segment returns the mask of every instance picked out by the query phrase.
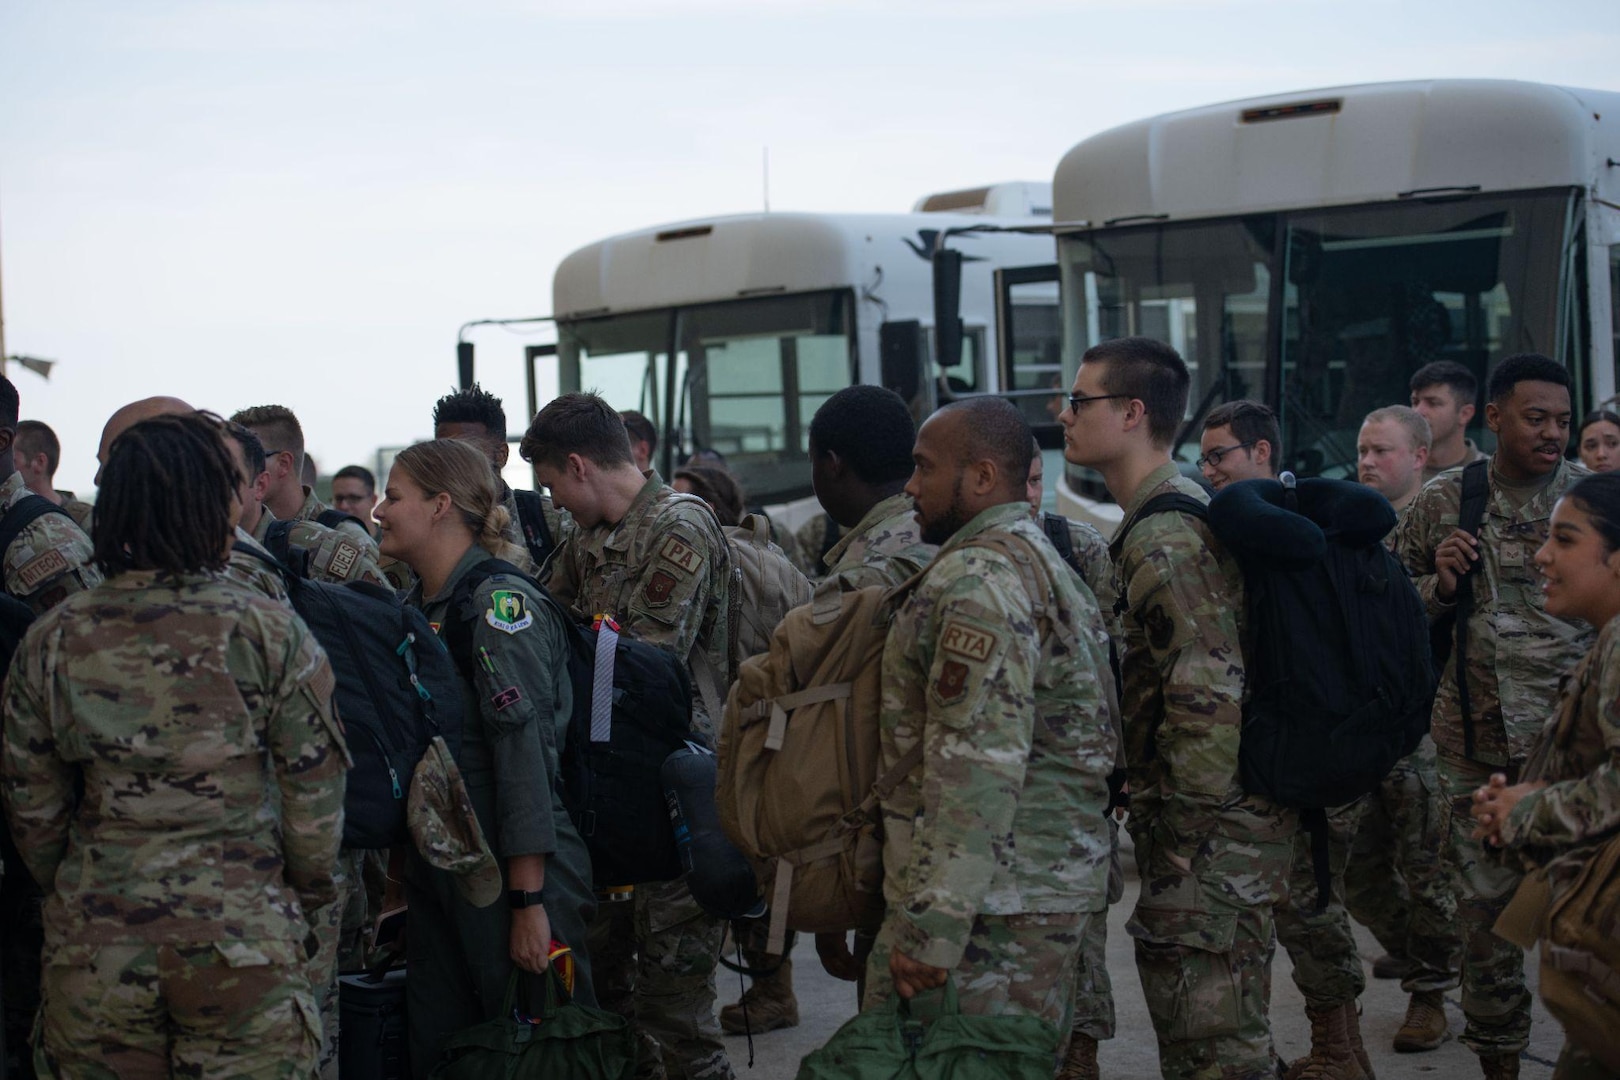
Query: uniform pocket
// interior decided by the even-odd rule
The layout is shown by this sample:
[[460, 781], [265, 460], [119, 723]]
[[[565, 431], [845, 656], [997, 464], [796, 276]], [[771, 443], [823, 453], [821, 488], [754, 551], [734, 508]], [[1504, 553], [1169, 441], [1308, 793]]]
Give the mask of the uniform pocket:
[[1241, 1029], [1241, 988], [1232, 955], [1237, 923], [1236, 916], [1155, 912], [1139, 909], [1126, 926], [1135, 941], [1140, 977], [1155, 1026], [1167, 1042], [1197, 1041], [1236, 1033]]

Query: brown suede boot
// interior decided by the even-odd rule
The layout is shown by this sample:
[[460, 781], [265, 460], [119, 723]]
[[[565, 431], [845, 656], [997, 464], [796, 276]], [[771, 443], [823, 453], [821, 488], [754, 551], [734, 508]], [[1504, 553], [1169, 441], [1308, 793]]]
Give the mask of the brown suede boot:
[[1350, 1047], [1367, 1080], [1376, 1080], [1375, 1074], [1361, 1037], [1359, 1026], [1359, 1004], [1355, 1000], [1341, 1007], [1345, 1010], [1346, 1027]]
[[1518, 1080], [1520, 1069], [1520, 1056], [1516, 1053], [1511, 1054], [1481, 1055], [1479, 1059], [1486, 1080]]
[[1371, 1080], [1357, 1057], [1351, 1042], [1349, 1023], [1354, 1020], [1354, 1003], [1319, 1009], [1307, 1007], [1307, 1016], [1311, 1024], [1311, 1050], [1308, 1055], [1293, 1062], [1286, 1073], [1286, 1080]]
[[1072, 1036], [1063, 1062], [1054, 1080], [1099, 1080], [1098, 1056], [1098, 1043], [1096, 1039], [1088, 1035], [1076, 1032]]
[[[720, 1010], [719, 1019], [723, 1031], [730, 1034], [743, 1034], [751, 1029], [754, 1035], [782, 1028], [797, 1026], [799, 1022], [798, 1008], [792, 985], [792, 963], [786, 959], [775, 972], [768, 976], [756, 977], [737, 1003], [726, 1005]], [[748, 1010], [745, 1020], [744, 1007]]]
[[1407, 1053], [1435, 1050], [1444, 1042], [1448, 1031], [1448, 1023], [1444, 1007], [1444, 997], [1441, 991], [1421, 991], [1411, 995], [1405, 1018], [1394, 1037], [1393, 1048], [1396, 1052]]

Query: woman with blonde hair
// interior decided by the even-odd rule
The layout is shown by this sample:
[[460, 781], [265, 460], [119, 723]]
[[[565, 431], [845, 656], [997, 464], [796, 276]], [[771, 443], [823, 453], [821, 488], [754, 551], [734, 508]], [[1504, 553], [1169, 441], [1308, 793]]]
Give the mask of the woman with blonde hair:
[[467, 721], [458, 760], [480, 825], [502, 871], [504, 896], [488, 907], [475, 907], [455, 889], [452, 878], [412, 855], [406, 888], [410, 906], [408, 1003], [413, 1073], [426, 1077], [449, 1034], [499, 1016], [514, 966], [521, 971], [519, 1000], [540, 1003], [551, 940], [577, 948], [573, 998], [594, 1006], [584, 932], [594, 906], [588, 854], [561, 801], [558, 769], [573, 703], [567, 671], [568, 628], [543, 590], [506, 561], [515, 551], [503, 536], [508, 517], [485, 456], [470, 443], [438, 439], [409, 447], [396, 457], [376, 512], [382, 553], [408, 564], [419, 580], [406, 600], [421, 609], [449, 648], [462, 674]]

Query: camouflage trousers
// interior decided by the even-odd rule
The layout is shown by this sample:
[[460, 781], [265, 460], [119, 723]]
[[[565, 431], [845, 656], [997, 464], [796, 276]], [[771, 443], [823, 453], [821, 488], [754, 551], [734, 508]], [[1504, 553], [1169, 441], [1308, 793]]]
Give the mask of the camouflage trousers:
[[589, 927], [588, 942], [599, 1005], [626, 1017], [639, 1035], [637, 1080], [735, 1080], [715, 1014], [715, 972], [725, 924], [702, 912], [683, 881], [636, 886], [633, 901], [601, 903]]
[[282, 941], [232, 942], [219, 944], [67, 946], [53, 952], [43, 973], [41, 1018], [34, 1065], [41, 1076], [69, 1076], [82, 1080], [210, 1076], [256, 1078], [308, 1077], [315, 1071], [320, 1041], [319, 1017], [305, 972], [303, 943]]
[[[1087, 920], [1076, 971], [1072, 1027], [1074, 1033], [1087, 1035], [1098, 1041], [1114, 1038], [1116, 1029], [1116, 1012], [1106, 955], [1108, 928], [1108, 914], [1105, 909]], [[1119, 846], [1119, 825], [1112, 815], [1107, 815], [1111, 844], [1106, 899], [1110, 907], [1123, 898], [1124, 884], [1123, 862]]]
[[1456, 899], [1448, 885], [1443, 858], [1444, 843], [1443, 818], [1433, 743], [1426, 737], [1418, 750], [1400, 761], [1368, 800], [1351, 852], [1345, 879], [1345, 904], [1353, 918], [1369, 928], [1385, 952], [1411, 962], [1414, 972], [1401, 982], [1406, 993], [1445, 991], [1459, 986], [1462, 944], [1456, 921]]
[[1436, 757], [1443, 802], [1446, 872], [1457, 901], [1457, 913], [1464, 946], [1461, 981], [1466, 1027], [1460, 1041], [1480, 1055], [1519, 1053], [1528, 1045], [1531, 998], [1525, 982], [1523, 950], [1496, 936], [1491, 929], [1513, 895], [1522, 876], [1514, 866], [1470, 836], [1474, 825], [1470, 814], [1473, 792], [1503, 767], [1474, 762], [1441, 750]]
[[[1002, 916], [978, 915], [974, 920], [961, 963], [951, 972], [962, 1014], [997, 1016], [1026, 1014], [1040, 1017], [1059, 1031], [1068, 1030], [1072, 991], [1081, 943], [1088, 921], [1106, 918], [1106, 912], [1041, 914], [1037, 913]], [[896, 994], [888, 964], [894, 936], [892, 924], [886, 919], [879, 931], [867, 965], [862, 1009], [874, 1008]]]
[[1316, 878], [1312, 836], [1303, 826], [1296, 835], [1289, 878], [1289, 896], [1275, 910], [1276, 935], [1293, 963], [1293, 979], [1309, 1007], [1321, 1009], [1356, 1001], [1365, 988], [1365, 975], [1344, 901], [1346, 867], [1365, 801], [1359, 800], [1327, 811], [1330, 896], [1327, 905], [1318, 911], [1319, 895]]
[[1268, 1015], [1270, 962], [1273, 950], [1273, 908], [1285, 895], [1297, 825], [1292, 812], [1256, 807], [1246, 841], [1217, 835], [1205, 839], [1192, 859], [1193, 874], [1183, 873], [1155, 841], [1155, 815], [1134, 811], [1129, 822], [1142, 884], [1138, 904], [1126, 927], [1134, 942], [1138, 971], [1158, 1041], [1161, 1073], [1168, 1080], [1270, 1080], [1274, 1075], [1274, 1054]]

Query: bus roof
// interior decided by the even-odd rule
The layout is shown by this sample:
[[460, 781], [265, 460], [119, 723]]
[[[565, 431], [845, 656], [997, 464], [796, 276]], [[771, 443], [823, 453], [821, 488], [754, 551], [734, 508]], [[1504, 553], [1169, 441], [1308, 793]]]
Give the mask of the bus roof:
[[1620, 93], [1567, 88], [1504, 80], [1435, 80], [1349, 86], [1255, 98], [1171, 113], [1113, 128], [1078, 143], [1060, 161], [1054, 177], [1054, 216], [1057, 222], [1102, 226], [1135, 220], [1199, 218], [1307, 207], [1375, 202], [1476, 187], [1486, 192], [1558, 187], [1593, 188], [1600, 198], [1620, 203], [1620, 126]]
[[734, 299], [745, 296], [801, 292], [866, 284], [870, 265], [888, 262], [891, 274], [913, 263], [929, 274], [932, 244], [940, 229], [997, 226], [1049, 225], [1043, 218], [988, 218], [980, 214], [944, 213], [882, 214], [760, 213], [714, 217], [653, 227], [604, 239], [574, 251], [560, 263], [553, 281], [553, 312], [562, 319]]

